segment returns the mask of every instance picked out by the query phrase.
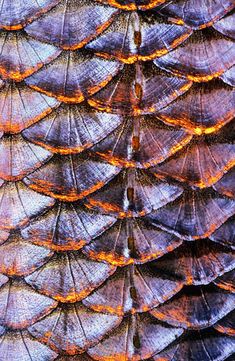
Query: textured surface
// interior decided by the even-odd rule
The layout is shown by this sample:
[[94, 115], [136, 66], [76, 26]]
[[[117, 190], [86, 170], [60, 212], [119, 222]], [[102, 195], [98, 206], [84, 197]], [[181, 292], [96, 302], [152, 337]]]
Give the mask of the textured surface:
[[0, 361], [233, 361], [235, 356], [235, 91], [234, 0], [0, 0], [0, 292]]

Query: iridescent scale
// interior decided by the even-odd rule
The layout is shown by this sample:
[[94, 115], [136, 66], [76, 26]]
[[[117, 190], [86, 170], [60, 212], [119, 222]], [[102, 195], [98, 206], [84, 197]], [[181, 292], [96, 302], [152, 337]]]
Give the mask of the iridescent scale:
[[0, 361], [235, 361], [235, 92], [235, 4], [232, 0], [0, 0]]

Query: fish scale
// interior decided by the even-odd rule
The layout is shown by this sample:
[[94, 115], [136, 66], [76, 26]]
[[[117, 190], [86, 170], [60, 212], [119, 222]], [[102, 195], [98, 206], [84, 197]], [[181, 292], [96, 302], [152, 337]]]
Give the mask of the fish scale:
[[0, 11], [0, 162], [0, 361], [232, 361], [235, 356], [235, 253], [235, 135], [234, 126], [235, 103], [234, 80], [235, 58], [234, 29], [234, 0], [14, 0], [0, 0]]

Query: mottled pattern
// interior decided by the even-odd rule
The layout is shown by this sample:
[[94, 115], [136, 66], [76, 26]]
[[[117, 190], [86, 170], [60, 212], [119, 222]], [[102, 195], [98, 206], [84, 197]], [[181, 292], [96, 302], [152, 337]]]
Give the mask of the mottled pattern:
[[235, 355], [235, 54], [234, 0], [0, 0], [0, 361], [234, 361]]

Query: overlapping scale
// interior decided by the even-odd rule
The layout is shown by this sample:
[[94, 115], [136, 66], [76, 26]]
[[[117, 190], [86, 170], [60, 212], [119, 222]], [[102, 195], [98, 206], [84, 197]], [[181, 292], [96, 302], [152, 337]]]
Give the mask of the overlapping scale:
[[191, 240], [208, 237], [230, 217], [235, 213], [235, 202], [229, 199], [213, 193], [190, 191], [185, 191], [182, 196], [172, 203], [170, 203], [156, 212], [155, 212], [145, 217], [154, 225], [155, 225], [187, 240]]
[[195, 287], [186, 287], [179, 293], [170, 300], [149, 312], [158, 319], [177, 327], [182, 327], [188, 329], [197, 329], [206, 328], [212, 325], [225, 316], [235, 308], [235, 295], [222, 290], [212, 285]]
[[[180, 46], [171, 52], [161, 57], [154, 60], [154, 64], [165, 70], [177, 75], [183, 76], [195, 82], [201, 82], [208, 81], [221, 75], [233, 65], [234, 65], [234, 55], [235, 57], [234, 43], [231, 38], [222, 37], [216, 30], [207, 29], [207, 31], [204, 30], [196, 32]], [[223, 52], [219, 51], [223, 48]]]
[[[191, 132], [197, 135], [208, 134], [216, 131], [233, 119], [235, 111], [235, 94], [233, 89], [223, 82], [216, 79], [206, 83], [194, 84], [188, 92], [157, 113], [157, 117], [165, 122], [170, 124], [183, 126]], [[229, 72], [228, 70], [223, 76]]]
[[4, 243], [8, 238], [10, 234], [10, 232], [11, 231], [7, 230], [0, 229], [0, 245]]
[[229, 247], [233, 249], [235, 249], [235, 218], [233, 217], [232, 217], [229, 219], [211, 235], [210, 238], [213, 241]]
[[[148, 213], [161, 207], [180, 196], [183, 190], [179, 185], [171, 184], [165, 181], [156, 181], [153, 176], [145, 171], [129, 168], [131, 169], [124, 170], [116, 177], [99, 191], [88, 197], [88, 205], [96, 208], [102, 212], [118, 215], [120, 217], [134, 217], [143, 216]], [[114, 188], [116, 192], [112, 192]]]
[[120, 326], [113, 331], [102, 341], [97, 345], [88, 350], [89, 355], [96, 360], [103, 361], [109, 361], [113, 360], [118, 361], [126, 361], [130, 360], [135, 361], [147, 359], [156, 353], [161, 351], [181, 335], [183, 331], [181, 328], [174, 328], [158, 322], [151, 316], [147, 314], [131, 315], [124, 319]]
[[198, 240], [189, 245], [184, 243], [180, 247], [168, 254], [153, 262], [154, 267], [160, 272], [164, 273], [164, 272], [175, 276], [175, 277], [183, 280], [185, 284], [192, 284], [197, 285], [209, 283], [219, 276], [233, 269], [235, 265], [235, 254], [230, 249], [204, 239], [202, 240]]
[[16, 181], [21, 179], [29, 173], [40, 167], [43, 164], [50, 159], [52, 155], [50, 152], [39, 146], [29, 142], [22, 137], [23, 136], [19, 135], [5, 136], [0, 139], [0, 151], [1, 155], [0, 162], [0, 177], [6, 181]]
[[155, 307], [164, 302], [178, 292], [179, 292], [183, 285], [183, 281], [166, 273], [159, 272], [152, 263], [149, 263], [144, 265], [128, 266], [119, 269], [99, 288], [86, 298], [83, 300], [83, 304], [99, 312], [102, 311], [121, 315], [128, 313], [145, 312]]
[[96, 153], [107, 161], [111, 163], [128, 167], [148, 168], [153, 165], [161, 162], [178, 151], [188, 143], [192, 138], [192, 136], [182, 129], [179, 129], [164, 127], [158, 122], [154, 116], [145, 116], [143, 117], [128, 118], [111, 134], [110, 134], [92, 148]]
[[50, 197], [39, 194], [28, 188], [22, 182], [8, 183], [8, 182], [0, 187], [0, 229], [5, 231], [13, 229], [24, 225], [28, 223], [30, 219], [41, 213], [54, 204], [54, 200]]
[[[118, 11], [111, 7], [100, 5], [102, 4], [96, 4], [91, 0], [64, 0], [59, 2], [59, 5], [57, 6], [44, 16], [39, 18], [39, 19], [26, 27], [26, 32], [31, 36], [41, 41], [48, 42], [67, 50], [74, 50], [83, 47], [88, 42], [104, 31], [110, 24], [114, 16]], [[51, 24], [57, 24], [52, 27]]]
[[52, 112], [53, 109], [59, 105], [59, 102], [55, 99], [30, 89], [23, 83], [17, 83], [9, 82], [5, 84], [4, 88], [0, 90], [0, 131], [8, 133], [18, 133], [32, 124], [43, 118], [48, 114]]
[[26, 79], [26, 83], [32, 88], [54, 97], [63, 102], [72, 103], [80, 103], [87, 97], [95, 93], [106, 85], [118, 72], [122, 66], [118, 61], [110, 61], [78, 51], [64, 51], [60, 56], [48, 65], [33, 75]]
[[184, 23], [194, 29], [198, 29], [210, 26], [221, 18], [234, 7], [234, 2], [231, 0], [212, 0], [174, 0], [167, 3], [163, 6], [162, 12], [166, 15], [173, 21]]
[[53, 152], [63, 154], [77, 153], [89, 148], [104, 138], [108, 137], [111, 132], [121, 124], [123, 120], [121, 116], [113, 114], [98, 112], [85, 105], [70, 105], [64, 104], [51, 114], [39, 122], [27, 129], [23, 133], [24, 137], [33, 142], [40, 145]]
[[214, 24], [213, 27], [222, 34], [231, 38], [235, 40], [235, 32], [234, 27], [235, 17], [235, 13], [233, 10], [233, 12], [229, 14], [225, 17], [223, 18], [219, 21]]
[[184, 339], [180, 339], [179, 341], [171, 345], [169, 348], [153, 357], [153, 361], [180, 361], [184, 360], [197, 361], [201, 361], [224, 360], [234, 353], [235, 342], [235, 338], [230, 337], [222, 334], [218, 332], [213, 331], [213, 329], [202, 331], [196, 331], [189, 334]]
[[84, 298], [107, 279], [115, 270], [115, 267], [107, 264], [90, 260], [83, 256], [78, 252], [67, 252], [65, 253], [61, 253], [55, 254], [49, 262], [25, 278], [28, 283], [40, 292], [50, 296], [59, 301], [65, 303], [78, 301]]
[[72, 355], [83, 352], [86, 349], [99, 342], [106, 334], [119, 325], [121, 321], [121, 317], [113, 315], [95, 312], [90, 310], [79, 304], [75, 303], [70, 305], [63, 305], [59, 307], [48, 316], [42, 320], [36, 323], [29, 328], [29, 332], [37, 339], [44, 343], [45, 343], [58, 352], [64, 352], [67, 354]]
[[0, 326], [0, 336], [1, 336], [5, 333], [6, 329], [2, 326]]
[[90, 105], [100, 110], [104, 110], [108, 112], [135, 116], [143, 114], [150, 114], [155, 112], [166, 106], [190, 88], [192, 84], [189, 80], [173, 76], [169, 74], [161, 72], [151, 63], [138, 63], [135, 65], [125, 65], [124, 69], [103, 89], [89, 99], [88, 100]]
[[234, 311], [232, 312], [226, 316], [221, 320], [214, 326], [216, 330], [229, 336], [234, 336], [235, 334], [235, 313]]
[[54, 59], [59, 55], [61, 51], [56, 47], [52, 45], [43, 43], [33, 39], [28, 36], [22, 32], [0, 32], [0, 74], [3, 79], [11, 79], [15, 81], [21, 81], [43, 67], [43, 65], [50, 62]]
[[16, 1], [8, 0], [0, 0], [0, 28], [7, 30], [18, 30], [24, 27], [28, 23], [29, 23], [44, 13], [48, 11], [61, 0], [20, 0]]
[[26, 275], [32, 272], [41, 266], [49, 260], [52, 256], [53, 252], [48, 249], [26, 242], [18, 235], [12, 235], [5, 243], [0, 246], [0, 272], [5, 274], [9, 276], [21, 276]]
[[129, 218], [117, 221], [117, 223], [100, 236], [92, 241], [91, 243], [83, 248], [83, 252], [93, 259], [102, 260], [118, 266], [122, 266], [135, 263], [144, 263], [153, 259], [161, 256], [179, 246], [183, 241], [171, 234], [156, 228], [139, 218]]
[[40, 216], [21, 231], [23, 238], [30, 242], [43, 246], [44, 246], [56, 251], [78, 250], [93, 239], [101, 234], [116, 222], [116, 218], [108, 215], [103, 215], [90, 211], [85, 208], [83, 208], [78, 204], [63, 203], [59, 203], [45, 214]]
[[50, 298], [40, 294], [36, 292], [30, 287], [22, 281], [15, 280], [13, 281], [11, 280], [3, 286], [0, 290], [0, 301], [1, 305], [0, 314], [0, 324], [9, 328], [14, 329], [23, 329], [31, 325], [38, 320], [48, 314], [57, 306], [57, 302]]
[[233, 318], [235, 306], [234, 263], [234, 224], [235, 210], [234, 171], [235, 167], [234, 134], [232, 119], [234, 115], [234, 51], [232, 21], [234, 16], [232, 0], [171, 0], [56, 0], [18, 1], [0, 0], [0, 75], [5, 81], [0, 80], [0, 148], [2, 155], [0, 163], [0, 306], [0, 361], [144, 361], [213, 361], [233, 360], [235, 347]]
[[53, 350], [39, 342], [28, 333], [28, 331], [15, 331], [13, 332], [11, 331], [0, 337], [0, 352], [2, 361], [9, 361], [7, 360], [16, 361], [20, 360], [25, 361], [46, 361], [44, 360], [51, 361], [56, 359], [57, 355]]
[[169, 23], [165, 21], [155, 13], [127, 12], [121, 12], [114, 20], [110, 27], [97, 38], [88, 44], [85, 48], [92, 50], [98, 55], [108, 58], [117, 58], [125, 63], [130, 64], [139, 60], [142, 61], [150, 60], [167, 53], [171, 50], [176, 47], [190, 36], [192, 32], [190, 28], [180, 25]]
[[76, 155], [70, 154], [72, 155], [58, 156], [54, 156], [49, 162], [39, 169], [29, 175], [24, 179], [25, 183], [29, 185], [29, 187], [58, 199], [68, 201], [75, 201], [84, 197], [98, 189], [99, 189], [117, 174], [119, 173], [121, 169], [115, 166], [102, 161], [93, 159], [90, 157]]
[[[9, 279], [6, 275], [0, 274], [0, 287], [1, 287], [6, 283], [7, 283]], [[1, 329], [0, 332], [1, 334]]]
[[161, 164], [151, 170], [154, 174], [158, 175], [169, 176], [182, 182], [186, 182], [191, 185], [200, 188], [204, 188], [209, 187], [215, 183], [231, 168], [235, 165], [235, 144], [217, 143], [211, 144], [207, 141], [200, 141], [189, 146], [173, 158], [163, 164]]
[[222, 289], [223, 289], [235, 294], [235, 270], [234, 270], [232, 271], [231, 271], [218, 278], [214, 281], [215, 284]]
[[235, 65], [233, 65], [233, 66], [226, 71], [226, 72], [221, 75], [221, 79], [226, 83], [234, 87], [235, 87]]
[[[1, 95], [1, 90], [4, 86], [4, 82], [1, 78], [0, 81], [0, 93]], [[2, 136], [2, 130], [1, 128], [0, 137]]]
[[218, 182], [214, 184], [213, 188], [219, 193], [232, 198], [235, 198], [235, 181], [234, 183], [235, 175], [235, 167], [233, 167], [230, 171], [223, 176]]
[[108, 4], [115, 7], [119, 8], [123, 10], [146, 10], [151, 9], [165, 2], [167, 0], [97, 0], [105, 4]]

